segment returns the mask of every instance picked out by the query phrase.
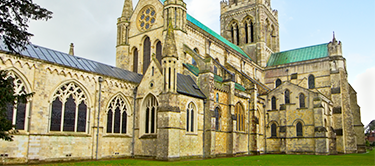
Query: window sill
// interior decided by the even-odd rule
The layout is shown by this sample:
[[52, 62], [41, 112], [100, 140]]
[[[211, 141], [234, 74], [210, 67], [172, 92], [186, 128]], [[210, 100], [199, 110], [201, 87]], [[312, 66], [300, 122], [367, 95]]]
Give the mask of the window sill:
[[140, 137], [138, 138], [141, 139], [156, 139], [157, 138], [157, 134], [155, 133], [151, 134], [144, 134]]
[[198, 136], [198, 134], [196, 133], [187, 132], [186, 135], [193, 136]]
[[34, 135], [49, 136], [67, 136], [82, 137], [90, 137], [92, 136], [86, 133], [82, 133], [66, 132], [55, 132], [51, 131], [50, 133], [44, 134], [31, 134], [29, 135]]
[[276, 112], [280, 110], [277, 109], [273, 109], [275, 110], [268, 110], [268, 112]]
[[127, 134], [107, 134], [102, 137], [107, 137], [122, 138], [131, 138], [133, 137]]

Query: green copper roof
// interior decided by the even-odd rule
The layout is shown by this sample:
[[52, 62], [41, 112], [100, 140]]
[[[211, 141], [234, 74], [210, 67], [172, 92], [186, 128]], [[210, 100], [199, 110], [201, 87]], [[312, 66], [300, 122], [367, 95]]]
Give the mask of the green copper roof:
[[247, 89], [245, 88], [240, 84], [236, 83], [235, 83], [235, 89], [242, 91], [245, 91]]
[[219, 82], [223, 82], [223, 78], [215, 74], [214, 77], [214, 81]]
[[198, 76], [199, 72], [199, 68], [193, 65], [184, 63], [183, 65], [191, 72], [195, 75]]
[[272, 54], [267, 64], [268, 67], [273, 66], [286, 64], [291, 63], [304, 61], [316, 59], [321, 58], [328, 57], [328, 50], [327, 43], [323, 44], [312, 46], [296, 49]]
[[[218, 34], [214, 31], [203, 24], [193, 17], [191, 15], [187, 14], [187, 20], [194, 24], [195, 25], [208, 33], [222, 42], [235, 50], [239, 53], [251, 60], [251, 59], [241, 48], [227, 40], [223, 37]], [[163, 4], [167, 0], [160, 0]]]

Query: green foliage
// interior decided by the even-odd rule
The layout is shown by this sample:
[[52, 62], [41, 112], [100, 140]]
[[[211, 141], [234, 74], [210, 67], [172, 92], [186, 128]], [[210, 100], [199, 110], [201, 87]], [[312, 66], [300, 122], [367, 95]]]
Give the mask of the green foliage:
[[366, 147], [369, 147], [370, 145], [370, 143], [367, 139], [366, 141]]
[[180, 161], [172, 162], [157, 161], [143, 160], [132, 159], [116, 160], [100, 161], [80, 162], [73, 163], [51, 164], [47, 165], [62, 166], [81, 165], [94, 166], [101, 165], [105, 166], [114, 165], [164, 165], [170, 165], [174, 166], [185, 165], [195, 165], [193, 166], [201, 165], [214, 166], [247, 165], [245, 166], [252, 165], [262, 166], [273, 165], [337, 165], [357, 165], [355, 166], [364, 165], [375, 165], [374, 157], [375, 155], [374, 151], [370, 151], [369, 153], [361, 154], [335, 155], [326, 156], [324, 155], [268, 155], [252, 156], [229, 158], [224, 158], [201, 160]]
[[12, 141], [12, 135], [16, 132], [17, 132], [12, 124], [12, 122], [7, 119], [7, 109], [9, 105], [15, 105], [17, 100], [17, 103], [26, 103], [28, 98], [30, 97], [34, 94], [32, 93], [29, 94], [15, 95], [14, 86], [14, 80], [11, 76], [7, 78], [7, 72], [2, 70], [0, 70], [0, 120], [0, 139], [2, 139], [8, 141]]
[[51, 18], [52, 12], [45, 9], [36, 4], [31, 0], [0, 0], [0, 40], [3, 40], [9, 51], [13, 53], [18, 53], [19, 50], [23, 50], [29, 42], [30, 37], [33, 36], [31, 33], [27, 32], [28, 26], [30, 19], [35, 20], [47, 20]]

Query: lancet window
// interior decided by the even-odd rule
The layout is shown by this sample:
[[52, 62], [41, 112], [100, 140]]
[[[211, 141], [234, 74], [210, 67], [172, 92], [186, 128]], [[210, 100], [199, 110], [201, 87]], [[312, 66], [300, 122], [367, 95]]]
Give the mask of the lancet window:
[[276, 98], [274, 95], [271, 100], [272, 110], [276, 110], [277, 109], [276, 106]]
[[136, 48], [134, 48], [133, 53], [133, 72], [137, 73], [138, 71], [138, 49]]
[[146, 37], [143, 44], [143, 73], [144, 75], [147, 69], [150, 64], [151, 50], [151, 45], [150, 38], [148, 37]]
[[237, 119], [237, 131], [245, 131], [245, 115], [243, 107], [240, 103], [237, 103], [235, 107], [235, 115]]
[[108, 105], [107, 114], [107, 133], [121, 134], [125, 134], [128, 132], [127, 129], [128, 116], [127, 112], [128, 108], [127, 106], [124, 98], [120, 96], [117, 96], [111, 101], [109, 107]]
[[145, 101], [145, 122], [145, 133], [147, 134], [151, 134], [156, 133], [156, 121], [157, 111], [158, 103], [155, 97], [153, 96], [149, 96]]
[[314, 75], [310, 75], [308, 78], [308, 83], [309, 89], [314, 89], [315, 87], [315, 79]]
[[303, 127], [301, 122], [298, 122], [296, 126], [296, 130], [297, 136], [303, 136]]
[[196, 115], [195, 114], [197, 110], [196, 109], [194, 103], [191, 102], [188, 106], [186, 113], [186, 131], [191, 133], [194, 132], [195, 132], [195, 123], [194, 125]]
[[162, 56], [162, 45], [160, 41], [156, 44], [156, 58], [159, 62], [159, 64], [161, 64]]
[[53, 97], [51, 116], [50, 131], [54, 131], [79, 132], [87, 132], [88, 111], [87, 100], [87, 96], [79, 86], [74, 83], [67, 83], [59, 88]]
[[230, 25], [231, 35], [232, 43], [236, 45], [239, 45], [240, 43], [239, 28], [238, 24], [235, 22], [234, 22]]
[[285, 97], [285, 104], [290, 104], [290, 91], [288, 90], [286, 90], [284, 95]]
[[271, 137], [277, 137], [277, 127], [275, 123], [272, 123], [271, 128]]
[[221, 116], [221, 112], [219, 108], [217, 107], [216, 107], [214, 112], [215, 116], [215, 130], [218, 130], [216, 131], [220, 130], [220, 124]]
[[299, 96], [300, 106], [300, 108], [305, 108], [306, 107], [305, 102], [305, 96], [302, 92]]
[[244, 23], [245, 29], [245, 42], [246, 44], [253, 43], [254, 41], [254, 25], [251, 19], [248, 18]]

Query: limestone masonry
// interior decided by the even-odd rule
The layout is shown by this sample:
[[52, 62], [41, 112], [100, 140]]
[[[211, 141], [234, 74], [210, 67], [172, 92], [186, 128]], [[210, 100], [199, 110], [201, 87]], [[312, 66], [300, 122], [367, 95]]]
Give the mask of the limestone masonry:
[[236, 156], [272, 153], [328, 155], [332, 154], [365, 152], [363, 126], [360, 119], [360, 108], [357, 104], [356, 92], [348, 82], [346, 61], [342, 54], [342, 44], [334, 36], [332, 41], [318, 45], [280, 52], [279, 37], [278, 11], [271, 9], [270, 0], [232, 0], [221, 2], [221, 35], [216, 33], [187, 13], [187, 4], [182, 0], [140, 0], [134, 10], [132, 0], [125, 0], [123, 12], [118, 20], [116, 67], [110, 66], [75, 56], [73, 44], [69, 54], [30, 44], [22, 53], [21, 57], [10, 54], [4, 44], [0, 43], [0, 69], [8, 71], [9, 77], [15, 78], [16, 92], [20, 94], [34, 92], [36, 94], [25, 104], [18, 104], [9, 107], [7, 115], [19, 131], [12, 142], [0, 141], [0, 164], [5, 164], [135, 157], [162, 160], [177, 160], [195, 158], [212, 158], [222, 156]]

